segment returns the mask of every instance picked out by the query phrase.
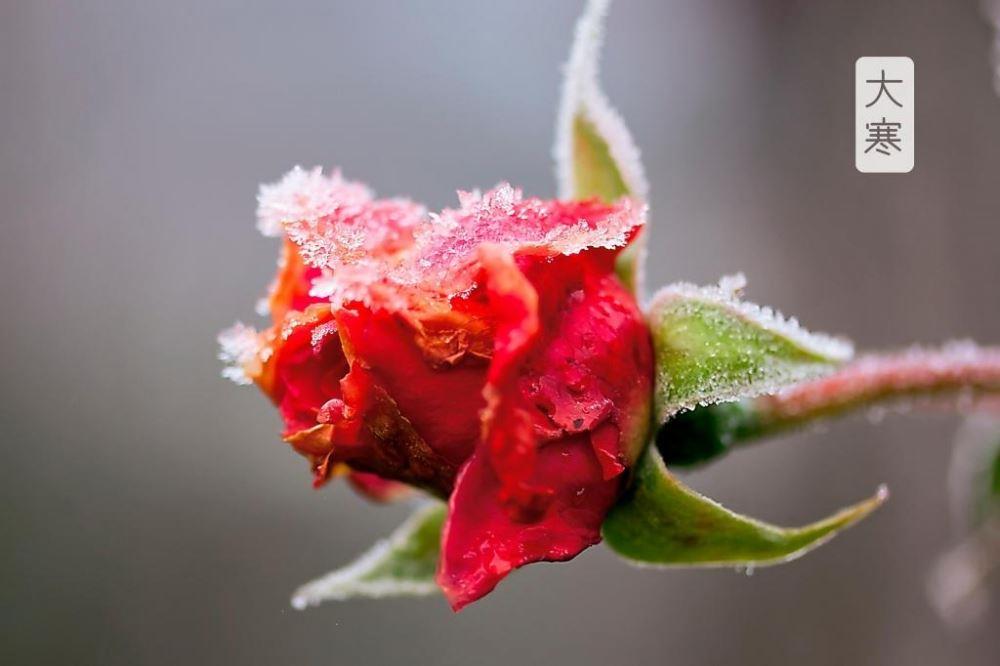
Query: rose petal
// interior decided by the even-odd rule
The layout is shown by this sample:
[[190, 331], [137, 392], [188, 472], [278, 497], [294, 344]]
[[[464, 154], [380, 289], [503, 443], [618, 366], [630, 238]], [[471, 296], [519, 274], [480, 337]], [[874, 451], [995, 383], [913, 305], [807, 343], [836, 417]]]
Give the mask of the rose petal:
[[[483, 414], [483, 440], [458, 477], [443, 538], [439, 583], [456, 610], [488, 593], [511, 570], [532, 562], [569, 559], [598, 541], [601, 522], [620, 490], [626, 463], [637, 453], [646, 428], [651, 377], [651, 348], [638, 308], [604, 265], [596, 269], [593, 257], [579, 256], [544, 261], [532, 256], [516, 259], [494, 245], [480, 250], [491, 307], [497, 318], [496, 345], [485, 391], [487, 407]], [[553, 313], [553, 321], [540, 322], [540, 312]]]
[[384, 478], [372, 473], [352, 471], [348, 475], [348, 480], [353, 488], [370, 499], [379, 502], [390, 502], [407, 496], [413, 491], [408, 485]]

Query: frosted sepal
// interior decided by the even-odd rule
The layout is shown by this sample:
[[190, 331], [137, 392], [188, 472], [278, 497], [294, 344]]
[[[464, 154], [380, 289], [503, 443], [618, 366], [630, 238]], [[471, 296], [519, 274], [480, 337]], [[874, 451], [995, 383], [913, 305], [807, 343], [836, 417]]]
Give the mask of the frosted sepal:
[[443, 503], [431, 502], [419, 509], [386, 539], [378, 542], [371, 549], [347, 566], [336, 570], [299, 588], [292, 597], [292, 605], [299, 610], [330, 600], [343, 600], [360, 597], [375, 598], [430, 595], [440, 592], [434, 578], [439, 557], [441, 533], [447, 508]]
[[669, 472], [656, 448], [650, 446], [637, 467], [633, 490], [611, 510], [602, 527], [603, 539], [617, 554], [636, 564], [659, 566], [764, 566], [790, 561], [823, 544], [843, 529], [864, 518], [887, 499], [888, 493], [883, 485], [874, 496], [815, 523], [799, 528], [778, 527], [734, 513], [685, 486]]
[[654, 398], [656, 413], [661, 423], [680, 411], [716, 403], [736, 400], [773, 392], [791, 384], [827, 373], [852, 356], [853, 346], [843, 339], [808, 332], [793, 319], [786, 319], [778, 312], [739, 300], [738, 295], [745, 285], [745, 277], [738, 275], [723, 278], [718, 286], [700, 287], [688, 284], [675, 284], [662, 289], [653, 299], [648, 316], [654, 345], [656, 382]]
[[[560, 199], [598, 197], [609, 204], [626, 195], [646, 202], [648, 187], [638, 149], [620, 114], [612, 107], [600, 87], [598, 78], [600, 53], [609, 0], [591, 0], [577, 23], [573, 45], [566, 66], [557, 123], [554, 151]], [[638, 292], [642, 289], [642, 264], [644, 260], [644, 232], [619, 257], [615, 268], [623, 282]]]

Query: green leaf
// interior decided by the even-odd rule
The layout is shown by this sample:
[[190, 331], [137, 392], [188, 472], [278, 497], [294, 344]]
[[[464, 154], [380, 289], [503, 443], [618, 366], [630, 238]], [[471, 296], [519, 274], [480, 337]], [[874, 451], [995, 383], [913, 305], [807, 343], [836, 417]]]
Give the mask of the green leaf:
[[738, 299], [737, 294], [746, 285], [743, 275], [722, 278], [718, 287], [698, 287], [687, 284], [671, 285], [660, 291], [651, 302], [649, 315], [656, 365], [655, 409], [660, 424], [680, 411], [716, 403], [733, 401], [775, 391], [790, 384], [830, 372], [854, 353], [849, 342], [823, 335], [809, 333], [793, 319], [785, 319], [781, 314]]
[[299, 588], [292, 597], [292, 606], [301, 609], [329, 600], [343, 600], [358, 597], [374, 598], [431, 595], [439, 591], [434, 578], [439, 557], [441, 533], [447, 510], [446, 504], [434, 501], [420, 508], [385, 540], [378, 542], [368, 551], [352, 563], [334, 571]]
[[[600, 87], [598, 79], [598, 61], [603, 39], [603, 29], [608, 0], [590, 0], [577, 24], [574, 40], [566, 67], [557, 126], [556, 144], [554, 150], [561, 198], [595, 198], [611, 203], [624, 196], [630, 196], [646, 201], [648, 188], [637, 147], [621, 116], [613, 109]], [[620, 279], [637, 293], [641, 288], [641, 264], [644, 259], [644, 233], [639, 236], [620, 255], [616, 264], [616, 271]]]
[[888, 495], [884, 486], [871, 498], [843, 510], [821, 521], [799, 528], [781, 528], [736, 514], [685, 486], [668, 471], [655, 447], [649, 447], [638, 465], [633, 489], [609, 514], [602, 527], [605, 542], [619, 555], [636, 563], [666, 566], [763, 566], [790, 561], [823, 544], [838, 532], [863, 518], [885, 501]]

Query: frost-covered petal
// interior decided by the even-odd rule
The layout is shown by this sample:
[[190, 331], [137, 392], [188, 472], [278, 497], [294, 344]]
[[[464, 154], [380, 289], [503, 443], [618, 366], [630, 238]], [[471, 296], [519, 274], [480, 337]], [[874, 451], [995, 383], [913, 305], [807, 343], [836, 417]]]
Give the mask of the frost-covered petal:
[[285, 423], [284, 437], [289, 438], [301, 432], [315, 428], [319, 424], [318, 416], [325, 403], [341, 397], [340, 382], [349, 370], [332, 314], [328, 305], [320, 303], [309, 306], [305, 311], [290, 311], [282, 322], [267, 335], [259, 353], [262, 363], [250, 376], [278, 407]]
[[571, 255], [587, 251], [608, 252], [609, 261], [631, 242], [644, 222], [644, 206], [625, 198], [610, 204], [592, 200], [562, 202], [528, 197], [505, 182], [484, 194], [459, 192], [460, 207], [427, 216], [420, 207], [403, 200], [362, 200], [339, 207], [328, 205], [326, 215], [285, 221], [284, 228], [307, 264], [320, 270], [322, 274], [312, 277], [311, 297], [329, 299], [335, 308], [352, 301], [391, 311], [440, 306], [456, 297], [464, 297], [476, 289], [479, 272], [478, 254], [480, 246], [492, 244], [510, 253], [546, 256]]
[[278, 264], [278, 272], [268, 291], [268, 295], [265, 301], [264, 314], [269, 314], [276, 325], [280, 325], [288, 313], [294, 311], [304, 311], [308, 306], [323, 301], [310, 293], [313, 283], [321, 274], [320, 270], [305, 263], [296, 245], [286, 238], [283, 242]]
[[436, 223], [418, 236], [414, 268], [428, 288], [436, 286], [450, 296], [458, 295], [474, 286], [479, 249], [485, 245], [493, 246], [511, 254], [532, 254], [544, 256], [568, 256], [591, 250], [610, 250], [616, 253], [627, 245], [644, 222], [645, 207], [627, 198], [608, 204], [592, 199], [573, 201], [554, 201], [522, 196], [521, 191], [503, 183], [485, 193], [460, 193], [461, 208], [443, 210]]
[[337, 207], [331, 206], [331, 211], [322, 216], [287, 219], [283, 224], [289, 238], [298, 245], [305, 261], [312, 266], [335, 269], [345, 266], [385, 263], [391, 265], [394, 254], [407, 248], [412, 242], [412, 232], [424, 218], [424, 207], [404, 199], [389, 199], [345, 203]]
[[604, 265], [599, 271], [583, 257], [568, 257], [546, 262], [524, 257], [517, 261], [494, 245], [481, 252], [492, 306], [497, 317], [496, 346], [486, 385], [487, 408], [483, 413], [483, 440], [460, 474], [452, 497], [445, 531], [439, 582], [456, 610], [489, 592], [509, 571], [532, 562], [567, 560], [598, 541], [602, 518], [622, 488], [625, 470], [644, 443], [648, 417], [651, 361], [649, 339], [636, 305]]
[[304, 220], [318, 220], [347, 209], [358, 209], [372, 200], [372, 194], [367, 187], [359, 183], [344, 180], [338, 170], [327, 176], [323, 175], [321, 166], [306, 171], [297, 165], [275, 184], [262, 184], [258, 193], [257, 226], [263, 235], [276, 237], [282, 235], [285, 223]]

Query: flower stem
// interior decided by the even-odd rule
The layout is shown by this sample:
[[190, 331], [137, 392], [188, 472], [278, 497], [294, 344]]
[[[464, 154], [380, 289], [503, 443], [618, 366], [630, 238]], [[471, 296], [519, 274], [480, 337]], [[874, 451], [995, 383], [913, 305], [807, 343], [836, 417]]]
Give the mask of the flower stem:
[[775, 394], [741, 402], [712, 405], [681, 414], [663, 425], [657, 434], [656, 443], [668, 464], [684, 466], [703, 463], [725, 453], [734, 446], [857, 410], [906, 401], [918, 401], [923, 404], [944, 405], [958, 411], [977, 410], [1000, 411], [1000, 347], [979, 347], [971, 342], [955, 342], [936, 349], [913, 348], [901, 352], [865, 355], [825, 377], [793, 385]]

